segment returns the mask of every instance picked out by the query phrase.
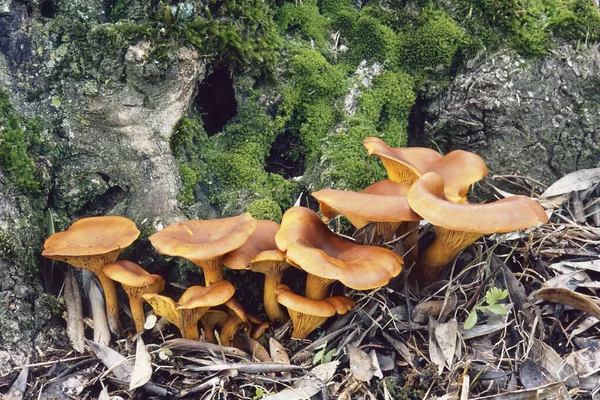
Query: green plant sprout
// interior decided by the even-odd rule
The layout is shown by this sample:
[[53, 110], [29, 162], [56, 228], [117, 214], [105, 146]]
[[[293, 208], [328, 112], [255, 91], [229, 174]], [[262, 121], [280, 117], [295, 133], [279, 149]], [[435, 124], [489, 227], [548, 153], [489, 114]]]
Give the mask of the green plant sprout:
[[473, 308], [465, 321], [463, 328], [466, 330], [470, 329], [475, 326], [478, 320], [478, 316], [477, 311], [487, 312], [498, 315], [505, 315], [509, 312], [505, 305], [497, 303], [506, 298], [509, 294], [507, 290], [494, 287], [492, 287], [485, 293], [485, 298], [476, 305]]
[[335, 348], [326, 352], [327, 346], [327, 342], [325, 342], [325, 343], [322, 347], [322, 349], [315, 354], [313, 360], [313, 365], [322, 364], [328, 363], [332, 361], [333, 355], [335, 354], [336, 350]]

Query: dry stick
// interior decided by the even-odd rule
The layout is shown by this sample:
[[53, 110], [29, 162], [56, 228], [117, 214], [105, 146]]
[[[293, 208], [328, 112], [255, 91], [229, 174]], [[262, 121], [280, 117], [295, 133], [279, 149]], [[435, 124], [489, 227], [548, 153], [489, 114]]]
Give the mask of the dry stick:
[[293, 355], [290, 360], [292, 362], [296, 362], [302, 353], [313, 350], [321, 345], [326, 342], [336, 337], [345, 331], [351, 329], [355, 328], [360, 323], [356, 322], [329, 334], [324, 336], [321, 338], [308, 345]]
[[248, 359], [249, 355], [243, 351], [233, 347], [227, 347], [195, 340], [179, 338], [166, 341], [161, 347], [165, 348], [177, 349], [191, 351], [199, 351], [210, 352], [216, 354], [222, 351], [224, 354]]
[[305, 369], [305, 367], [281, 363], [265, 362], [261, 362], [259, 363], [246, 363], [224, 364], [218, 364], [214, 365], [197, 367], [193, 366], [188, 367], [189, 370], [197, 372], [206, 371], [226, 371], [235, 370], [242, 373], [256, 374], [261, 373], [288, 372]]

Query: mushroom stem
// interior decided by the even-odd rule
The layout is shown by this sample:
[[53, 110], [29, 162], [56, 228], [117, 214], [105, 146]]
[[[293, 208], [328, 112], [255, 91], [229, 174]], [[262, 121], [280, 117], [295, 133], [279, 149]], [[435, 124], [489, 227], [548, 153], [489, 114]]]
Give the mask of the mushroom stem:
[[214, 258], [198, 264], [203, 271], [205, 279], [205, 284], [207, 287], [216, 282], [223, 280], [223, 271], [222, 256]]
[[109, 325], [112, 332], [118, 335], [120, 335], [122, 331], [122, 326], [119, 318], [118, 303], [118, 297], [115, 282], [109, 278], [99, 269], [95, 271], [104, 292], [106, 307], [106, 312]]
[[311, 315], [290, 309], [287, 309], [293, 322], [294, 320], [292, 335], [291, 333], [291, 338], [296, 339], [305, 339], [313, 331], [325, 323], [329, 317], [323, 317]]
[[143, 305], [143, 300], [140, 298], [136, 298], [129, 296], [130, 307], [132, 315], [136, 328], [136, 332], [142, 332], [144, 329], [145, 319], [145, 315]]
[[402, 223], [400, 222], [376, 222], [376, 231], [382, 238], [385, 243], [393, 239], [396, 231]]
[[475, 232], [468, 232], [452, 230], [437, 226], [435, 227], [436, 237], [433, 242], [424, 253], [419, 260], [416, 279], [423, 288], [438, 279], [439, 274], [445, 265], [449, 263], [462, 249], [478, 240], [483, 234]]
[[329, 279], [317, 276], [309, 273], [307, 276], [305, 293], [307, 298], [312, 299], [320, 300], [326, 298], [328, 294], [328, 288], [331, 283], [335, 282], [335, 279]]
[[282, 308], [277, 301], [277, 297], [276, 292], [277, 288], [281, 283], [282, 273], [282, 272], [271, 274], [265, 274], [263, 301], [266, 313], [269, 319], [274, 322], [284, 322], [289, 319]]

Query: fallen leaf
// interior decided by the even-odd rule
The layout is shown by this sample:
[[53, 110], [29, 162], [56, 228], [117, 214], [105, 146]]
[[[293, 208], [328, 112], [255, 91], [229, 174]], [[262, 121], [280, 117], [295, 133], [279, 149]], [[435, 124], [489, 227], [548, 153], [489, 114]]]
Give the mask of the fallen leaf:
[[562, 288], [543, 288], [535, 292], [534, 297], [543, 300], [568, 305], [595, 317], [600, 319], [600, 307], [592, 300], [591, 296], [589, 296], [566, 289]]
[[519, 367], [519, 378], [521, 382], [526, 389], [534, 388], [539, 387], [553, 382], [547, 378], [541, 370], [537, 364], [530, 359], [528, 359]]
[[557, 392], [565, 385], [561, 382], [556, 382], [543, 386], [522, 390], [513, 391], [489, 396], [473, 398], [471, 400], [533, 400], [531, 399], [542, 400], [550, 398], [556, 399]]
[[600, 182], [600, 168], [594, 168], [590, 169], [584, 169], [576, 171], [566, 175], [555, 182], [545, 190], [541, 197], [547, 198], [564, 194], [575, 191], [579, 191], [591, 188], [599, 182]]
[[1, 398], [7, 400], [23, 400], [27, 387], [27, 381], [29, 374], [29, 366], [26, 365], [30, 362], [28, 357], [25, 361], [25, 366], [21, 370], [17, 378], [13, 383], [8, 391], [3, 395], [1, 395]]
[[442, 353], [446, 364], [449, 368], [452, 366], [457, 347], [458, 328], [457, 319], [452, 319], [446, 323], [437, 324], [433, 332], [438, 346]]
[[374, 349], [370, 351], [369, 355], [371, 359], [371, 363], [373, 367], [374, 371], [374, 376], [380, 379], [383, 379], [383, 373], [378, 361], [378, 357], [377, 353]]
[[118, 379], [124, 382], [129, 382], [131, 378], [131, 372], [134, 367], [134, 360], [128, 359], [114, 350], [104, 345], [87, 340], [87, 343], [90, 347], [92, 351], [101, 361], [107, 368], [111, 369], [113, 375]]
[[279, 362], [283, 363], [290, 364], [290, 359], [285, 349], [281, 344], [281, 343], [272, 337], [269, 340], [269, 350], [271, 358], [273, 362]]
[[350, 364], [350, 369], [355, 378], [360, 381], [366, 382], [370, 381], [374, 374], [374, 368], [372, 364], [372, 361], [368, 354], [362, 350], [356, 347], [348, 345], [349, 356]]
[[336, 372], [339, 365], [339, 361], [335, 360], [328, 363], [321, 364], [311, 369], [311, 373], [320, 380], [326, 383], [332, 379]]
[[136, 349], [136, 354], [134, 367], [131, 376], [129, 390], [132, 390], [142, 386], [147, 383], [150, 379], [152, 374], [152, 369], [151, 358], [143, 341], [140, 335], [137, 340]]
[[545, 369], [549, 375], [553, 378], [555, 382], [564, 382], [569, 387], [577, 387], [579, 380], [573, 368], [564, 362], [564, 361], [554, 349], [538, 339], [533, 339], [531, 349], [531, 356], [534, 362], [538, 364], [540, 368]]

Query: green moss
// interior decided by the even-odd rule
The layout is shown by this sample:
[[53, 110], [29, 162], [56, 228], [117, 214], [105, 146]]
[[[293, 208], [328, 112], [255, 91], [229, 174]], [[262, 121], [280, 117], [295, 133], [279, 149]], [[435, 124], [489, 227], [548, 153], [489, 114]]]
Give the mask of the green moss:
[[445, 11], [428, 7], [422, 11], [416, 23], [416, 26], [407, 31], [406, 37], [406, 41], [402, 47], [400, 53], [401, 64], [407, 66], [409, 70], [418, 72], [424, 69], [432, 70], [439, 66], [447, 68], [450, 66], [464, 37], [464, 33], [462, 29]]
[[263, 199], [259, 199], [254, 201], [247, 206], [245, 211], [251, 214], [255, 219], [262, 220], [269, 220], [277, 222], [280, 222], [282, 217], [282, 211], [279, 205], [274, 200], [267, 198]]
[[378, 133], [386, 137], [393, 138], [397, 146], [406, 146], [406, 129], [408, 122], [409, 113], [416, 99], [416, 95], [413, 90], [414, 83], [412, 78], [408, 75], [402, 72], [384, 71], [383, 73], [374, 78], [371, 89], [365, 90], [361, 95], [359, 100], [360, 110], [360, 114], [376, 125]]
[[389, 60], [393, 62], [397, 57], [397, 50], [401, 43], [402, 37], [397, 35], [392, 29], [371, 16], [363, 15], [358, 19], [350, 36], [350, 57], [353, 62], [357, 63], [364, 59], [369, 59], [378, 61], [382, 63]]
[[267, 199], [275, 203], [280, 208], [288, 208], [297, 189], [296, 185], [280, 176], [265, 171], [265, 160], [276, 137], [275, 124], [272, 118], [267, 115], [254, 97], [242, 107], [237, 115], [224, 129], [222, 133], [209, 138], [203, 128], [199, 117], [183, 118], [178, 124], [171, 141], [171, 146], [179, 167], [179, 171], [183, 186], [179, 199], [182, 206], [191, 206], [197, 202], [208, 203], [227, 215], [241, 212], [248, 204], [258, 199]]
[[326, 47], [329, 25], [329, 20], [320, 14], [319, 9], [315, 1], [308, 0], [301, 2], [285, 2], [279, 9], [276, 16], [276, 20], [282, 32], [286, 32], [293, 33], [297, 30], [306, 40], [313, 40], [316, 46], [322, 50]]
[[321, 160], [324, 170], [320, 177], [320, 186], [359, 191], [377, 181], [385, 178], [385, 171], [374, 157], [369, 157], [362, 144], [364, 137], [372, 136], [377, 129], [373, 123], [364, 118], [351, 118], [346, 124], [344, 128], [338, 132], [327, 136]]
[[4, 91], [0, 89], [0, 166], [8, 181], [17, 188], [27, 193], [34, 193], [40, 190], [40, 183], [37, 179], [35, 173], [35, 165], [32, 159], [28, 154], [28, 150], [32, 144], [37, 138], [28, 136], [22, 121], [15, 111], [9, 100], [8, 94]]

